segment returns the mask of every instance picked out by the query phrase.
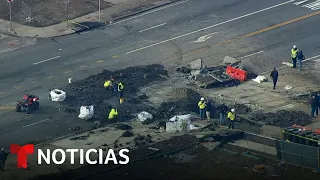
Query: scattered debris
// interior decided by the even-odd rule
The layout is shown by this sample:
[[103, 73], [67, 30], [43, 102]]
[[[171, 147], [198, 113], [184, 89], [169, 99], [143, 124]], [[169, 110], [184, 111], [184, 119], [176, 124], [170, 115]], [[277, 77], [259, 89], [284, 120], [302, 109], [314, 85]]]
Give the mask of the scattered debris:
[[122, 135], [122, 137], [131, 137], [135, 134], [131, 131], [126, 130]]
[[92, 118], [94, 114], [94, 109], [93, 105], [89, 106], [81, 106], [80, 109], [80, 113], [78, 117], [81, 119], [86, 120], [88, 120]]
[[133, 139], [135, 140], [133, 140], [135, 144], [135, 146], [143, 146], [147, 144], [153, 143], [154, 141], [147, 137], [142, 135], [138, 134], [136, 138]]
[[69, 128], [69, 130], [79, 131], [83, 130], [79, 127], [74, 127], [76, 128]]
[[148, 149], [156, 151], [159, 151], [161, 149], [151, 148], [153, 147], [148, 147]]
[[272, 125], [280, 127], [288, 127], [294, 124], [297, 124], [303, 126], [310, 124], [312, 122], [311, 120], [311, 116], [307, 114], [302, 111], [293, 111], [281, 110], [274, 113], [256, 113], [252, 114], [250, 119], [253, 121], [260, 121], [264, 122], [268, 125]]
[[117, 123], [115, 126], [116, 129], [123, 130], [132, 130], [132, 127], [129, 125], [121, 123]]
[[254, 79], [251, 80], [258, 83], [264, 82], [267, 82], [269, 80], [264, 76], [259, 76], [261, 75], [258, 76]]
[[292, 86], [286, 85], [285, 88], [287, 90], [289, 90], [293, 88]]
[[95, 121], [93, 124], [93, 129], [96, 129], [100, 127], [101, 123], [100, 121]]
[[63, 91], [58, 89], [54, 89], [50, 91], [49, 97], [52, 101], [57, 102], [61, 102], [65, 100], [66, 98], [66, 92]]
[[91, 135], [88, 134], [86, 135], [84, 135], [71, 138], [68, 140], [85, 140]]
[[152, 114], [149, 113], [145, 111], [143, 111], [137, 115], [139, 116], [138, 117], [139, 121], [143, 122], [149, 119], [150, 120], [154, 119], [153, 118]]

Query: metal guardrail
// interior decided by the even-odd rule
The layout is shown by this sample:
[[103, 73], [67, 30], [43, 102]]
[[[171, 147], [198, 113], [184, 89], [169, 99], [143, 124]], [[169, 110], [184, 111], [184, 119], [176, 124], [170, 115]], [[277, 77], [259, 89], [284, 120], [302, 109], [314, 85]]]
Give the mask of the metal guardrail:
[[[249, 132], [245, 132], [246, 134], [247, 147], [246, 152], [254, 154], [280, 162], [294, 165], [299, 166], [306, 168], [315, 170], [316, 172], [320, 173], [320, 141], [306, 137], [290, 133], [284, 132], [281, 133], [286, 133], [292, 136], [306, 140], [306, 144], [301, 144], [289, 141], [286, 139], [280, 139], [272, 138], [258, 134], [253, 133]], [[249, 142], [253, 142], [258, 143], [263, 146], [258, 150], [249, 150]], [[269, 151], [272, 147], [276, 152], [276, 156], [272, 156]], [[308, 145], [308, 141], [312, 141], [312, 145]], [[300, 142], [302, 141], [297, 141]]]

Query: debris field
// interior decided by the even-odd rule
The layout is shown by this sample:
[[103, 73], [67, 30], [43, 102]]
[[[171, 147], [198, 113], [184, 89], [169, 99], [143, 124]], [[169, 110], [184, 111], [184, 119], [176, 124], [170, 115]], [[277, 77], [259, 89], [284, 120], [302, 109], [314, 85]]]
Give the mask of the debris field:
[[[155, 83], [160, 83], [167, 80], [169, 78], [168, 73], [162, 65], [156, 64], [151, 65], [131, 67], [113, 72], [105, 70], [101, 73], [89, 77], [83, 80], [74, 82], [62, 88], [67, 94], [67, 99], [60, 104], [65, 106], [65, 111], [75, 114], [78, 113], [81, 106], [87, 106], [94, 105], [94, 113], [93, 120], [97, 120], [103, 123], [108, 122], [107, 117], [110, 110], [109, 107], [111, 105], [118, 108], [120, 119], [122, 121], [128, 121], [136, 118], [137, 114], [143, 111], [149, 112], [153, 115], [153, 119], [143, 122], [147, 124], [153, 123], [157, 121], [167, 121], [175, 115], [190, 114], [198, 114], [198, 110], [197, 103], [202, 96], [200, 93], [188, 88], [176, 88], [169, 94], [173, 98], [168, 101], [156, 106], [157, 107], [151, 105], [146, 94], [141, 94], [139, 90], [140, 89]], [[288, 111], [284, 110], [273, 113], [260, 113], [253, 112], [250, 108], [243, 104], [235, 104], [230, 108], [235, 108], [238, 114], [251, 114], [251, 120], [271, 125], [283, 127], [290, 126], [294, 124], [303, 125], [303, 126], [311, 123], [311, 117], [302, 111]], [[121, 104], [119, 102], [118, 94], [110, 90], [105, 90], [102, 84], [112, 76], [114, 77], [116, 81], [123, 83], [125, 87], [124, 92], [125, 103]], [[218, 118], [221, 105], [213, 101], [213, 105], [214, 107], [212, 111], [213, 118]]]

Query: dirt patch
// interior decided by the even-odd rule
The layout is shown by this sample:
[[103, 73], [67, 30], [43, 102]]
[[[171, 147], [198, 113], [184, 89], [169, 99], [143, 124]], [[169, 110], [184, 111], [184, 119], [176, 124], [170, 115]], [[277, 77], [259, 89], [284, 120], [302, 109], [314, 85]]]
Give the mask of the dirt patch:
[[75, 82], [69, 85], [62, 89], [67, 93], [67, 99], [62, 104], [78, 109], [84, 105], [94, 105], [94, 119], [106, 119], [109, 112], [110, 111], [109, 106], [111, 105], [119, 108], [118, 111], [121, 119], [119, 120], [125, 121], [133, 118], [135, 114], [139, 113], [144, 110], [153, 108], [142, 102], [143, 103], [136, 102], [132, 104], [128, 102], [122, 103], [124, 104], [119, 104], [119, 99], [117, 93], [111, 90], [105, 90], [103, 86], [104, 82], [112, 76], [118, 81], [120, 81], [125, 85], [124, 94], [125, 99], [129, 99], [136, 98], [138, 92], [141, 87], [164, 80], [163, 76], [167, 76], [167, 72], [162, 65], [150, 65], [148, 66], [140, 66], [132, 67], [113, 72], [105, 70], [101, 73], [96, 75], [91, 76], [83, 80]]
[[310, 124], [312, 122], [311, 120], [311, 116], [301, 111], [294, 111], [280, 110], [282, 111], [278, 111], [275, 113], [254, 113], [251, 117], [250, 119], [254, 121], [257, 121], [264, 122], [268, 125], [272, 125], [280, 127], [288, 127], [294, 124], [295, 124], [303, 126]]
[[[12, 7], [13, 21], [19, 23], [25, 24], [30, 26], [39, 27], [43, 27], [59, 23], [66, 20], [67, 9], [66, 8], [65, 0], [14, 0], [12, 3]], [[99, 1], [82, 0], [78, 0], [74, 1], [70, 0], [69, 9], [69, 18], [71, 19], [88, 14], [95, 11], [98, 11]], [[0, 1], [0, 18], [3, 19], [9, 20], [9, 9], [7, 1], [2, 0], [4, 1]], [[33, 22], [29, 23], [26, 22], [27, 15], [23, 14], [22, 7], [24, 7], [24, 11], [31, 15]], [[112, 6], [112, 3], [106, 2], [101, 0], [101, 8], [103, 9]], [[27, 6], [23, 5], [23, 1]]]
[[[190, 135], [184, 135], [182, 136], [174, 137], [168, 140], [154, 144], [152, 148], [159, 149], [158, 153], [150, 155], [152, 151], [148, 149], [149, 146], [143, 147], [135, 151], [130, 152], [130, 159], [132, 164], [126, 165], [121, 168], [117, 168], [113, 165], [96, 165], [84, 166], [78, 169], [66, 171], [61, 174], [54, 174], [36, 177], [32, 180], [37, 180], [44, 179], [48, 180], [55, 179], [73, 179], [79, 177], [85, 177], [80, 179], [118, 179], [240, 179], [256, 180], [269, 179], [316, 179], [320, 177], [309, 170], [288, 165], [284, 168], [274, 161], [265, 161], [262, 159], [251, 158], [241, 155], [243, 149], [233, 148], [228, 145], [223, 146], [222, 149], [210, 151], [200, 144], [197, 144], [197, 138]], [[252, 171], [254, 166], [265, 164], [267, 171], [264, 175]]]

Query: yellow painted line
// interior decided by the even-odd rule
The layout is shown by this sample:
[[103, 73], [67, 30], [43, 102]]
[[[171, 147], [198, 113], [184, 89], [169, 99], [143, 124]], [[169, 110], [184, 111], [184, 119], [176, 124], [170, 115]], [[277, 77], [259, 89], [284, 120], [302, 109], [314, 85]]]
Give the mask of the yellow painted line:
[[[256, 31], [250, 33], [234, 38], [218, 43], [214, 44], [215, 45], [210, 45], [200, 48], [183, 53], [183, 55], [187, 55], [196, 53], [201, 51], [208, 50], [215, 47], [226, 44], [234, 42], [238, 40], [242, 39], [256, 35], [281, 27], [287, 25], [312, 17], [320, 14], [320, 11], [316, 11], [316, 12], [311, 13], [294, 19], [278, 24], [272, 26]], [[177, 59], [177, 57], [176, 57], [168, 59], [168, 60], [172, 60]]]
[[103, 63], [105, 61], [101, 60], [97, 60], [99, 61], [96, 61], [96, 63]]
[[112, 58], [119, 58], [121, 56], [117, 55], [113, 55], [115, 56], [112, 56]]
[[17, 86], [13, 88], [17, 89], [21, 89], [23, 87], [19, 86]]
[[65, 71], [63, 73], [65, 74], [73, 72], [70, 70]]
[[88, 65], [83, 65], [81, 66], [77, 69], [81, 70], [85, 69], [89, 67]]
[[16, 108], [12, 106], [0, 106], [0, 110], [11, 110]]

